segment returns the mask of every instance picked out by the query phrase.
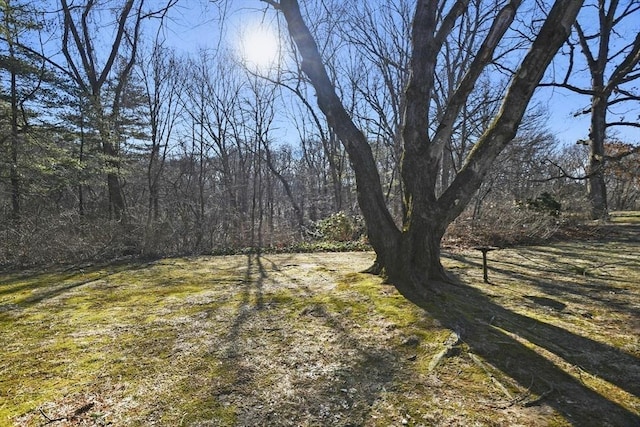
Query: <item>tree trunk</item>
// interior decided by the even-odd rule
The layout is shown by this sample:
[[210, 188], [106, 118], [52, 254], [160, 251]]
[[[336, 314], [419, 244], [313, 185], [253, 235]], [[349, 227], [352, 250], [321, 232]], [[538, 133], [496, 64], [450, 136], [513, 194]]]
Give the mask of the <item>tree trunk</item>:
[[402, 233], [397, 243], [398, 249], [387, 258], [385, 265], [385, 272], [388, 279], [407, 299], [417, 303], [429, 299], [431, 293], [440, 293], [439, 286], [450, 280], [440, 260], [440, 250], [442, 238], [446, 229], [445, 223], [442, 218], [426, 218], [422, 216], [415, 216], [412, 220], [411, 227]]
[[147, 224], [148, 225], [158, 220], [159, 214], [159, 168], [160, 170], [159, 162], [160, 146], [157, 140], [157, 128], [152, 131], [152, 144], [147, 171], [147, 177], [149, 193], [148, 203]]
[[78, 213], [82, 218], [85, 214], [85, 209], [83, 181], [84, 181], [83, 170], [84, 160], [85, 138], [85, 119], [84, 106], [81, 96], [79, 100], [80, 116], [80, 138], [79, 155], [78, 160], [81, 167], [79, 170], [77, 180], [78, 184], [77, 186], [78, 208]]
[[11, 155], [10, 174], [12, 209], [12, 220], [19, 221], [21, 216], [20, 201], [21, 192], [20, 187], [20, 175], [18, 169], [19, 132], [18, 119], [19, 114], [18, 109], [17, 78], [15, 67], [16, 60], [13, 54], [13, 46], [10, 42], [10, 49], [12, 62], [11, 77], [11, 139], [10, 151]]
[[[604, 219], [608, 218], [607, 191], [605, 181], [605, 159], [604, 146], [607, 127], [613, 125], [637, 126], [637, 122], [632, 119], [626, 121], [622, 115], [619, 122], [607, 124], [607, 108], [615, 104], [618, 111], [625, 111], [621, 104], [638, 102], [638, 96], [634, 94], [636, 88], [628, 87], [638, 79], [637, 66], [640, 61], [640, 34], [636, 34], [632, 42], [619, 38], [626, 32], [632, 34], [634, 33], [623, 30], [627, 24], [624, 19], [637, 20], [635, 14], [638, 8], [632, 9], [625, 2], [600, 0], [591, 6], [597, 11], [598, 32], [591, 34], [596, 19], [589, 20], [589, 30], [586, 34], [579, 22], [575, 26], [581, 51], [586, 61], [591, 77], [591, 87], [589, 91], [582, 90], [568, 83], [569, 73], [564, 82], [560, 87], [567, 87], [574, 92], [591, 94], [590, 156], [588, 170], [588, 193], [591, 219]], [[605, 73], [610, 73], [606, 80]], [[570, 61], [573, 65], [573, 56]]]
[[107, 187], [109, 199], [109, 207], [110, 213], [113, 219], [120, 221], [124, 219], [125, 211], [125, 204], [120, 181], [120, 154], [114, 139], [118, 137], [117, 132], [113, 130], [111, 121], [106, 117], [98, 90], [96, 89], [91, 97], [91, 104], [96, 114], [98, 127], [98, 133], [100, 137], [102, 152], [105, 158], [105, 165], [107, 177]]
[[107, 182], [110, 206], [113, 217], [116, 221], [120, 221], [124, 219], [125, 211], [125, 203], [122, 191], [119, 174], [120, 163], [117, 150], [111, 142], [103, 139], [103, 152], [106, 156], [107, 178]]
[[602, 94], [602, 74], [600, 73], [594, 76], [594, 87], [597, 91], [592, 100], [590, 139], [590, 154], [588, 170], [588, 178], [587, 185], [591, 219], [606, 219], [608, 216], [607, 197], [607, 192], [604, 175], [605, 159], [604, 154], [604, 143], [606, 136], [606, 124], [607, 102], [606, 95]]
[[589, 203], [590, 201], [590, 215], [591, 219], [608, 219], [607, 193], [606, 186], [602, 169], [603, 164], [602, 161], [597, 159], [593, 153], [590, 158], [589, 167], [590, 173], [587, 184]]

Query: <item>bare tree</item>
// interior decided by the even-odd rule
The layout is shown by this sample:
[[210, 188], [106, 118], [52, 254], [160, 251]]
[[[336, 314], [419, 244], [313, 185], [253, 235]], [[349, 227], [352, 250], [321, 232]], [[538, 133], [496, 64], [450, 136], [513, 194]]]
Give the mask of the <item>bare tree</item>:
[[149, 194], [147, 222], [157, 221], [159, 216], [160, 188], [161, 178], [169, 148], [169, 144], [182, 111], [179, 99], [182, 81], [179, 76], [176, 54], [165, 47], [156, 39], [148, 57], [142, 58], [139, 64], [139, 69], [145, 89], [146, 94], [150, 134], [149, 149], [149, 156], [147, 168], [147, 178]]
[[[328, 127], [321, 112], [316, 109], [308, 100], [306, 96], [308, 83], [297, 77], [288, 82], [281, 79], [275, 82], [293, 94], [296, 100], [300, 101], [298, 108], [298, 115], [294, 116], [295, 126], [298, 132], [302, 153], [302, 157], [309, 171], [313, 171], [317, 178], [322, 178], [321, 188], [315, 188], [324, 194], [318, 195], [322, 200], [321, 204], [312, 202], [309, 213], [310, 219], [314, 221], [328, 211], [335, 212], [344, 209], [348, 202], [345, 198], [344, 178], [347, 172], [345, 153], [334, 131]], [[331, 186], [331, 193], [324, 195], [327, 185]], [[313, 193], [313, 188], [307, 189]], [[317, 197], [309, 194], [312, 198]]]
[[[63, 24], [62, 51], [66, 60], [69, 74], [89, 101], [89, 105], [100, 137], [102, 152], [105, 157], [109, 204], [114, 219], [119, 220], [124, 219], [126, 206], [122, 188], [120, 173], [120, 147], [119, 122], [124, 92], [136, 61], [142, 23], [144, 19], [163, 15], [177, 0], [167, 0], [166, 4], [157, 10], [144, 11], [144, 0], [125, 0], [121, 5], [99, 0], [85, 0], [80, 5], [66, 0], [60, 0]], [[109, 14], [115, 14], [115, 30], [109, 26], [103, 27]], [[106, 41], [110, 39], [105, 50], [98, 46]], [[100, 58], [102, 52], [106, 52], [106, 58]]]
[[[343, 37], [350, 43], [349, 56], [355, 59], [347, 66], [353, 70], [349, 77], [354, 91], [366, 107], [350, 113], [369, 138], [380, 142], [386, 146], [385, 152], [392, 156], [390, 164], [391, 170], [380, 170], [389, 206], [391, 194], [398, 192], [396, 200], [402, 201], [403, 182], [399, 177], [402, 153], [402, 116], [405, 101], [404, 90], [410, 78], [411, 23], [412, 3], [404, 0], [395, 2], [383, 3], [350, 9]], [[434, 125], [441, 121], [450, 99], [463, 79], [481, 44], [490, 29], [496, 14], [495, 8], [485, 6], [482, 0], [475, 0], [470, 2], [453, 27], [450, 34], [444, 41], [438, 57], [430, 107]], [[440, 194], [456, 175], [469, 151], [498, 109], [501, 95], [504, 91], [504, 83], [494, 77], [490, 79], [486, 70], [462, 107], [452, 126], [452, 132], [442, 152], [440, 181], [435, 193]], [[509, 43], [491, 61], [495, 62], [521, 47], [522, 41], [512, 36]], [[380, 163], [379, 151], [374, 145], [374, 154]], [[393, 213], [398, 210], [393, 201], [391, 207]]]
[[[125, 204], [119, 173], [120, 164], [119, 141], [115, 126], [120, 108], [121, 96], [135, 61], [144, 1], [127, 0], [117, 15], [117, 29], [109, 50], [107, 58], [102, 65], [97, 56], [96, 38], [99, 33], [94, 25], [99, 18], [98, 14], [106, 12], [99, 9], [100, 3], [94, 0], [88, 0], [82, 5], [69, 4], [66, 0], [61, 0], [64, 26], [62, 50], [75, 81], [85, 95], [89, 98], [92, 112], [95, 116], [107, 169], [107, 181], [110, 206], [114, 219], [119, 220], [123, 218], [125, 211]], [[106, 110], [108, 100], [105, 98], [104, 89], [110, 76], [116, 81], [112, 98], [110, 112]], [[125, 56], [125, 46], [129, 50], [123, 67], [116, 68], [118, 56]]]
[[418, 1], [414, 13], [411, 36], [410, 77], [404, 94], [405, 98], [402, 115], [402, 136], [403, 151], [402, 174], [406, 215], [401, 228], [397, 227], [386, 205], [376, 164], [366, 137], [353, 121], [331, 82], [313, 35], [306, 24], [296, 0], [266, 1], [284, 15], [290, 34], [302, 58], [301, 68], [314, 86], [320, 108], [346, 148], [356, 175], [359, 203], [367, 224], [369, 239], [376, 252], [378, 267], [383, 268], [391, 281], [407, 298], [417, 301], [427, 297], [429, 288], [434, 289], [436, 282], [448, 279], [440, 260], [440, 242], [447, 227], [462, 211], [469, 202], [498, 155], [513, 138], [535, 89], [548, 65], [569, 34], [583, 1], [558, 1], [551, 8], [534, 35], [529, 49], [510, 79], [510, 84], [501, 102], [501, 108], [474, 146], [456, 177], [440, 196], [436, 196], [437, 177], [443, 148], [450, 139], [455, 121], [483, 71], [493, 59], [496, 50], [517, 14], [520, 1], [513, 1], [503, 4], [456, 90], [450, 98], [440, 119], [434, 123], [429, 111], [435, 83], [436, 61], [444, 43], [458, 19], [468, 7], [468, 2], [461, 0], [452, 4], [433, 1]]
[[[587, 173], [588, 193], [592, 219], [601, 219], [608, 217], [607, 190], [605, 180], [605, 171], [607, 159], [605, 151], [605, 142], [610, 133], [611, 128], [621, 126], [640, 128], [637, 118], [630, 118], [628, 114], [640, 108], [640, 93], [635, 84], [640, 78], [640, 34], [637, 23], [640, 18], [640, 2], [636, 0], [621, 2], [617, 0], [594, 0], [589, 2], [575, 24], [574, 36], [567, 41], [567, 51], [562, 59], [569, 61], [563, 80], [543, 85], [563, 88], [590, 97], [590, 106], [576, 113], [575, 116], [586, 115], [590, 116], [590, 126], [588, 143], [590, 147], [590, 158]], [[581, 72], [581, 60], [585, 62], [590, 81], [588, 86], [580, 83], [580, 78], [584, 77]]]
[[[299, 137], [303, 160], [310, 171], [314, 171], [315, 177], [308, 177], [310, 182], [322, 176], [322, 183], [315, 193], [311, 187], [306, 188], [311, 192], [306, 199], [309, 203], [309, 218], [314, 221], [326, 214], [342, 211], [349, 204], [345, 197], [344, 177], [347, 172], [346, 155], [334, 131], [328, 126], [322, 113], [314, 103], [309, 101], [309, 93], [313, 90], [308, 80], [299, 69], [291, 70], [279, 68], [274, 72], [250, 72], [254, 75], [271, 82], [282, 89], [280, 98], [291, 100], [289, 117], [294, 123]], [[328, 16], [318, 21], [317, 32], [323, 34], [322, 49], [328, 52], [335, 51], [338, 47], [334, 44], [338, 26], [337, 21]], [[301, 226], [304, 220], [304, 202], [298, 203], [294, 198], [290, 198], [292, 205]], [[336, 67], [332, 60], [326, 63], [334, 84], [339, 84]], [[287, 187], [282, 180], [283, 175], [273, 171], [281, 182], [287, 193]], [[295, 51], [289, 52], [294, 63], [297, 62]], [[331, 187], [331, 193], [326, 193], [328, 183]], [[284, 49], [280, 56], [285, 56]], [[323, 13], [319, 9], [316, 13]]]
[[[242, 98], [242, 115], [243, 139], [246, 151], [251, 154], [252, 161], [252, 188], [250, 216], [251, 220], [250, 229], [250, 245], [259, 249], [263, 246], [263, 226], [265, 215], [265, 191], [268, 186], [266, 170], [265, 166], [269, 167], [272, 173], [277, 170], [271, 156], [269, 136], [274, 117], [275, 92], [273, 86], [267, 86], [263, 80], [249, 74]], [[266, 163], [262, 160], [266, 158]]]

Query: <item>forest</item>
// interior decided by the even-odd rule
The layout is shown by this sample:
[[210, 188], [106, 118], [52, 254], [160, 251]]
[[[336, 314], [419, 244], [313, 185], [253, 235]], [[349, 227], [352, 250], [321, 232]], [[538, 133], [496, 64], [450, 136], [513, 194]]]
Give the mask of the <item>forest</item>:
[[[239, 8], [223, 2], [171, 1], [161, 5], [135, 1], [35, 2], [10, 0], [2, 3], [1, 71], [0, 266], [18, 266], [114, 259], [127, 256], [148, 257], [267, 250], [271, 251], [368, 248], [366, 227], [356, 196], [356, 176], [340, 137], [316, 103], [313, 84], [300, 67], [301, 50], [287, 37], [283, 18], [265, 1]], [[606, 219], [610, 210], [638, 209], [640, 162], [638, 152], [638, 2], [598, 2], [584, 6], [573, 30], [539, 85], [552, 100], [533, 99], [512, 142], [505, 147], [461, 214], [447, 229], [445, 240], [451, 244], [505, 244], [543, 239], [583, 219]], [[356, 5], [305, 2], [305, 15], [320, 17], [309, 23], [330, 78], [353, 122], [361, 129], [375, 160], [384, 202], [397, 225], [406, 217], [405, 184], [402, 174], [404, 89], [410, 80], [412, 1]], [[542, 5], [525, 5], [476, 77], [438, 153], [433, 191], [439, 196], [454, 180], [499, 108], [513, 68], [521, 58], [536, 28], [525, 25], [547, 14]], [[439, 49], [428, 115], [441, 119], [467, 73], [499, 10], [474, 0], [461, 15]], [[551, 104], [564, 102], [561, 93], [572, 93], [580, 106], [573, 114], [584, 140], [562, 142], [553, 134]], [[277, 39], [277, 49], [265, 64], [251, 58], [241, 39], [257, 30]], [[172, 39], [189, 26], [190, 17], [206, 27], [207, 43], [190, 49]], [[592, 77], [599, 75], [607, 89], [601, 94]], [[554, 118], [571, 128], [570, 118]], [[591, 107], [598, 98], [604, 112]], [[603, 121], [602, 133], [593, 127]], [[597, 14], [606, 9], [607, 19]]]

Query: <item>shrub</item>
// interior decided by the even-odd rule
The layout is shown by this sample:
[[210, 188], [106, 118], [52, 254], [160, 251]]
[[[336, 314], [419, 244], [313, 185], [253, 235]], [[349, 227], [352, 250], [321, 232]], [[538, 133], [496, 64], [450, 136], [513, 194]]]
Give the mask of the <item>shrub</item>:
[[556, 200], [551, 194], [547, 192], [543, 192], [541, 195], [535, 198], [528, 198], [525, 203], [519, 202], [518, 206], [527, 208], [537, 212], [544, 213], [554, 217], [559, 217], [562, 206], [561, 203]]
[[341, 211], [333, 214], [328, 217], [321, 220], [316, 223], [316, 227], [322, 239], [327, 241], [344, 242], [358, 240], [364, 233], [365, 228], [363, 219], [359, 216], [348, 215]]
[[460, 216], [448, 229], [444, 240], [445, 246], [472, 246], [476, 245], [509, 246], [520, 244], [533, 244], [548, 240], [557, 233], [564, 223], [560, 219], [550, 214], [546, 215], [532, 208], [523, 208], [519, 205], [505, 203], [493, 205], [489, 209], [484, 209], [481, 216], [474, 218], [468, 214]]

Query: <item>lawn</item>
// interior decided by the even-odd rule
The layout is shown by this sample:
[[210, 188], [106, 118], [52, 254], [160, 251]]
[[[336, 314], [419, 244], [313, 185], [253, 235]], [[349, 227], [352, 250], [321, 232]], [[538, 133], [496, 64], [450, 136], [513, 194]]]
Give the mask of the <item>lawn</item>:
[[637, 226], [624, 221], [609, 238], [497, 250], [489, 253], [489, 283], [483, 283], [481, 253], [471, 250], [445, 253], [444, 263], [456, 278], [449, 292], [435, 297], [422, 308], [412, 305], [378, 277], [357, 273], [371, 264], [374, 254], [363, 252], [229, 256], [165, 259], [153, 262], [76, 267], [64, 270], [8, 272], [0, 275], [0, 425], [35, 426], [153, 426], [401, 426], [617, 426], [640, 426], [640, 243]]

